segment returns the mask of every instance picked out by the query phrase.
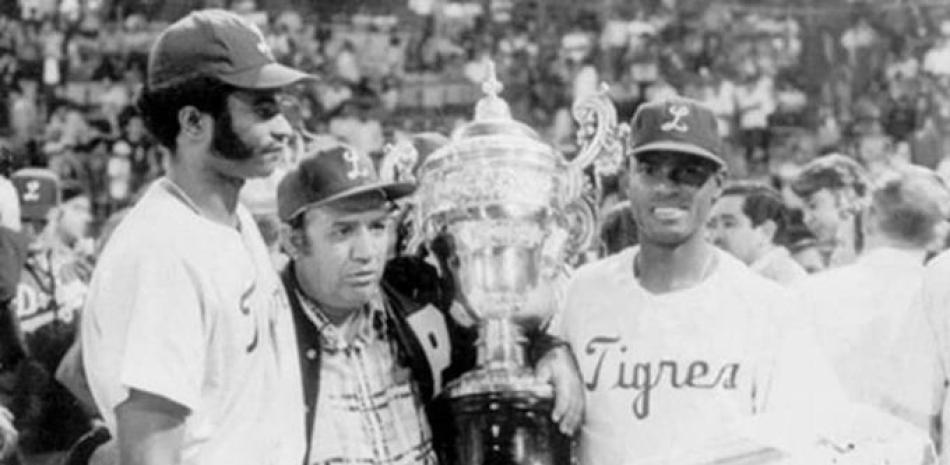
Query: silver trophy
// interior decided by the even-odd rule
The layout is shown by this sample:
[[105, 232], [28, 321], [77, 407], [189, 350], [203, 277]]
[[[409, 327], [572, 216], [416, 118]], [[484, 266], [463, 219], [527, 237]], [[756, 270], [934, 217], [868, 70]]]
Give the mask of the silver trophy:
[[450, 384], [444, 393], [450, 404], [457, 435], [454, 461], [461, 464], [567, 464], [570, 460], [570, 439], [561, 435], [549, 419], [554, 397], [552, 387], [537, 380], [525, 360], [526, 335], [541, 329], [556, 310], [552, 296], [555, 281], [572, 255], [585, 249], [595, 234], [595, 213], [589, 192], [594, 186], [585, 180], [584, 168], [603, 156], [616, 156], [620, 148], [615, 110], [603, 91], [573, 106], [583, 134], [582, 150], [570, 161], [541, 139], [533, 129], [511, 118], [507, 103], [498, 96], [501, 86], [495, 77], [493, 64], [489, 64], [489, 78], [482, 86], [484, 96], [477, 104], [473, 121], [455, 131], [449, 143], [430, 154], [419, 168], [414, 221], [424, 241], [448, 234], [456, 246], [458, 292], [472, 318], [478, 323], [477, 367]]

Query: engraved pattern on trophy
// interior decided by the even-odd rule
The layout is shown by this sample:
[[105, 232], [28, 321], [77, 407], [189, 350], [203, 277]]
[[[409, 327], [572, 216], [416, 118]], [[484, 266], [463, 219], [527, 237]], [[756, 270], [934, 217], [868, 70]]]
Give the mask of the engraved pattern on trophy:
[[537, 380], [525, 359], [526, 334], [543, 329], [555, 311], [554, 299], [538, 297], [554, 288], [546, 283], [562, 273], [570, 256], [583, 249], [593, 237], [595, 212], [590, 201], [593, 186], [584, 184], [582, 171], [599, 158], [619, 155], [615, 111], [604, 93], [575, 105], [575, 113], [595, 136], [582, 142], [582, 152], [569, 162], [531, 128], [513, 119], [505, 101], [499, 95], [503, 88], [494, 75], [494, 65], [489, 63], [489, 76], [482, 86], [484, 97], [477, 103], [473, 121], [455, 131], [449, 143], [427, 156], [418, 173], [419, 188], [415, 197], [415, 224], [424, 240], [430, 241], [442, 234], [449, 234], [456, 245], [460, 291], [478, 322], [477, 367], [449, 385], [445, 392], [457, 433], [454, 455], [458, 464], [570, 464], [570, 438], [559, 433], [550, 419], [553, 397], [552, 387]]

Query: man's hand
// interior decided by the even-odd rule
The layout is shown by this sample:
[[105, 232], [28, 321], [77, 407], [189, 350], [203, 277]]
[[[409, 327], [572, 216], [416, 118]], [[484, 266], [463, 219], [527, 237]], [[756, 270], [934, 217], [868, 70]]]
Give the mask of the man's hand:
[[0, 406], [0, 461], [10, 457], [16, 449], [18, 440], [18, 433], [13, 425], [13, 414], [4, 407]]
[[584, 390], [580, 374], [573, 356], [567, 347], [561, 346], [548, 351], [537, 364], [536, 369], [537, 376], [540, 381], [554, 385], [555, 402], [552, 414], [552, 420], [559, 424], [561, 432], [567, 435], [572, 435], [579, 426], [583, 416], [584, 406]]

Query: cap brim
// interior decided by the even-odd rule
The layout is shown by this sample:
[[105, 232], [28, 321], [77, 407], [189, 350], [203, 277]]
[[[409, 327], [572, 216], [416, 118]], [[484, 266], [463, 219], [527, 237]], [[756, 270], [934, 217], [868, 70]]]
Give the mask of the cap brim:
[[660, 141], [646, 144], [637, 147], [631, 150], [630, 154], [635, 156], [647, 152], [666, 151], [690, 154], [702, 158], [715, 162], [721, 167], [725, 167], [725, 163], [722, 158], [710, 151], [692, 144], [672, 141]]
[[393, 201], [411, 194], [417, 189], [415, 183], [404, 183], [379, 182], [377, 183], [354, 187], [323, 199], [303, 206], [288, 216], [288, 219], [292, 218], [309, 209], [322, 206], [345, 199], [353, 198], [374, 192], [382, 192], [387, 201]]
[[229, 75], [219, 76], [225, 82], [240, 88], [249, 89], [275, 89], [285, 87], [303, 81], [318, 81], [319, 77], [276, 63], [269, 63], [260, 67], [254, 68]]

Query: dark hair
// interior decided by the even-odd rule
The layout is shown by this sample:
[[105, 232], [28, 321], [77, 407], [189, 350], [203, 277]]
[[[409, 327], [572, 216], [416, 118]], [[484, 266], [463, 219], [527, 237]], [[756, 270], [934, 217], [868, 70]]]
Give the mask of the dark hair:
[[776, 224], [776, 232], [772, 242], [780, 243], [784, 241], [784, 236], [789, 223], [789, 211], [778, 192], [774, 189], [764, 184], [752, 182], [737, 182], [726, 187], [723, 191], [722, 196], [743, 196], [742, 212], [750, 219], [752, 226], [756, 227], [770, 220]]
[[171, 86], [154, 89], [145, 88], [139, 98], [137, 105], [143, 117], [145, 125], [148, 130], [160, 144], [172, 151], [176, 150], [176, 140], [181, 128], [178, 119], [178, 113], [184, 106], [193, 106], [202, 112], [212, 115], [216, 120], [227, 111], [227, 98], [236, 88], [218, 79], [204, 76], [200, 76]]
[[851, 188], [857, 197], [863, 197], [868, 194], [869, 186], [865, 169], [853, 159], [839, 154], [829, 154], [815, 159], [804, 166], [802, 170], [793, 181], [790, 186], [795, 193], [803, 198], [809, 196], [822, 189], [830, 189], [835, 190]]

